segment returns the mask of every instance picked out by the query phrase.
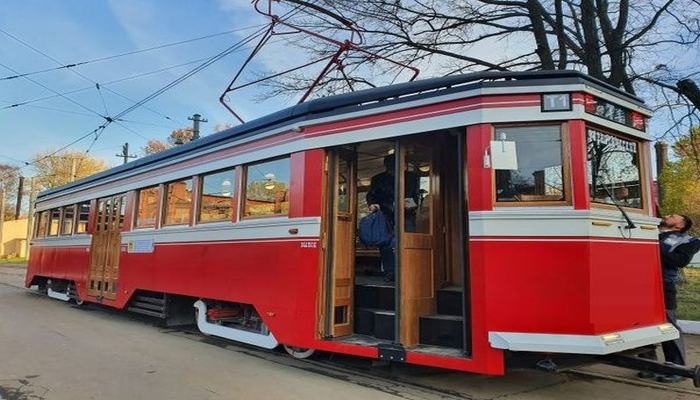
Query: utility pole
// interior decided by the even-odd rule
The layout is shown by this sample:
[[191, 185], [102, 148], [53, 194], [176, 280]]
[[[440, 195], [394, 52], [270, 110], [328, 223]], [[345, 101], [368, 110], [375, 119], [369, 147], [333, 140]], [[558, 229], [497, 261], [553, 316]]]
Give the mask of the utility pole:
[[200, 138], [200, 122], [208, 122], [208, 120], [206, 119], [202, 119], [200, 114], [195, 114], [191, 117], [188, 117], [189, 120], [193, 121], [193, 133], [192, 140], [196, 140]]
[[659, 179], [668, 162], [668, 144], [662, 141], [658, 141], [654, 144], [656, 156], [657, 178], [657, 184], [658, 206], [661, 208], [663, 208], [665, 198], [665, 194]]
[[122, 153], [120, 154], [116, 154], [117, 157], [119, 157], [123, 158], [123, 164], [127, 163], [129, 158], [137, 158], [137, 156], [132, 154], [129, 154], [129, 144], [127, 141], [122, 147]]
[[33, 236], [34, 220], [34, 210], [36, 193], [35, 192], [35, 178], [30, 176], [30, 180], [29, 205], [28, 210], [27, 233], [27, 242], [25, 247], [23, 256], [27, 259], [29, 258], [29, 245], [31, 240]]
[[76, 163], [78, 159], [74, 157], [71, 158], [72, 162], [71, 167], [71, 171], [70, 182], [71, 182], [75, 181], [76, 175]]
[[15, 212], [15, 220], [18, 220], [20, 216], [24, 187], [24, 177], [20, 175], [18, 185], [17, 198]]

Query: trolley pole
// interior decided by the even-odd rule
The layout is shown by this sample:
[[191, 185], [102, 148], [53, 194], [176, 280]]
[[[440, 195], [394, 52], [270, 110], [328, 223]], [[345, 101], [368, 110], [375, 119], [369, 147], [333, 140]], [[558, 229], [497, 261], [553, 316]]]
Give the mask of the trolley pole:
[[137, 156], [133, 154], [129, 154], [129, 144], [127, 141], [122, 147], [122, 153], [120, 154], [116, 154], [117, 157], [119, 157], [123, 158], [123, 164], [129, 163], [128, 162], [131, 157], [132, 159], [137, 158]]
[[30, 185], [29, 198], [28, 214], [27, 225], [27, 240], [23, 255], [28, 261], [30, 253], [29, 250], [30, 243], [33, 236], [34, 220], [34, 210], [36, 193], [35, 192], [35, 178], [30, 176], [29, 187]]
[[193, 133], [192, 140], [196, 140], [200, 138], [200, 122], [208, 122], [208, 120], [206, 119], [202, 119], [200, 114], [195, 114], [191, 117], [188, 117], [189, 120], [193, 121]]

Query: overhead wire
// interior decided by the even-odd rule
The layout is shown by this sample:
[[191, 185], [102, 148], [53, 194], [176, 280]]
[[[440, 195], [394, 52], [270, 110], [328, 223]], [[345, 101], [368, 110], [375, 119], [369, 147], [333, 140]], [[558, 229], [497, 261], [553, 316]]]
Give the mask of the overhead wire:
[[[65, 65], [63, 63], [54, 57], [40, 50], [34, 46], [11, 34], [1, 29], [0, 28], [0, 33], [1, 33], [9, 37], [27, 47], [46, 58], [47, 58], [60, 65]], [[90, 82], [94, 85], [98, 92], [104, 104], [104, 99], [100, 91], [100, 87], [98, 82], [88, 77], [82, 73], [74, 69], [67, 69], [71, 72]], [[155, 113], [167, 119], [173, 121], [170, 117], [164, 115], [158, 112]], [[109, 113], [106, 114], [108, 115], [104, 116], [105, 120], [109, 121]], [[154, 111], [147, 107], [143, 107], [150, 111], [154, 112]], [[116, 92], [112, 90], [109, 91], [116, 94]], [[25, 76], [23, 78], [32, 80]], [[127, 99], [129, 97], [121, 96]]]
[[[81, 136], [58, 149], [32, 162], [24, 161], [25, 166], [33, 165], [42, 160], [51, 157], [89, 137], [94, 134], [95, 138], [90, 147], [91, 148], [100, 137], [104, 130], [113, 122], [117, 121], [124, 116], [164, 93], [190, 77], [230, 54], [241, 49], [244, 46], [264, 33], [269, 24], [265, 25], [221, 52], [209, 58], [204, 62], [141, 100], [112, 117], [106, 118], [106, 122], [89, 132]], [[302, 6], [298, 5], [284, 15], [284, 17], [290, 16], [296, 13]], [[25, 79], [31, 79], [26, 76]]]
[[[207, 35], [180, 41], [155, 46], [151, 47], [103, 57], [62, 65], [57, 67], [23, 73], [4, 77], [0, 77], [0, 81], [16, 79], [21, 77], [44, 73], [63, 69], [67, 69], [85, 65], [97, 62], [105, 61], [122, 57], [161, 49], [174, 46], [193, 42], [210, 38], [253, 29], [262, 25], [254, 25], [248, 27], [231, 30], [214, 34]], [[3, 31], [4, 34], [10, 35]]]
[[98, 132], [104, 129], [112, 122], [119, 119], [137, 108], [168, 90], [217, 61], [253, 40], [264, 32], [264, 29], [259, 29], [221, 52], [209, 58], [204, 62], [158, 90], [150, 95], [107, 120], [106, 123], [75, 139], [69, 143], [31, 163], [25, 161], [25, 165], [30, 165], [47, 158], [51, 157], [93, 135], [94, 134], [97, 140], [101, 136]]
[[[92, 117], [96, 117], [94, 115], [80, 112], [71, 110], [68, 110], [50, 107], [40, 106], [31, 104], [27, 104], [24, 106], [35, 108], [42, 109], [59, 112], [72, 114], [77, 115]], [[0, 100], [0, 102], [12, 104], [12, 102], [4, 100]], [[0, 108], [1, 111], [5, 108]]]
[[[105, 90], [109, 90], [106, 86], [155, 74], [193, 64], [207, 60], [214, 56], [210, 56], [178, 64], [141, 73], [103, 83], [99, 86]], [[55, 95], [46, 96], [16, 103], [8, 101], [0, 100], [1, 101], [9, 104], [8, 106], [0, 107], [0, 111], [6, 110], [23, 106], [29, 106], [34, 103], [59, 97], [59, 95], [53, 94]], [[66, 95], [72, 94], [92, 89], [93, 85], [60, 93]], [[250, 45], [236, 50], [231, 53], [235, 53], [251, 49]], [[278, 39], [270, 42], [270, 44], [274, 43], [278, 43], [282, 41], [282, 39]]]
[[[29, 77], [25, 76], [24, 79], [28, 80], [37, 85], [70, 102], [100, 117], [105, 118], [102, 114], [72, 99], [41, 83]], [[5, 68], [16, 73], [17, 71], [3, 63], [0, 62], [0, 66]]]

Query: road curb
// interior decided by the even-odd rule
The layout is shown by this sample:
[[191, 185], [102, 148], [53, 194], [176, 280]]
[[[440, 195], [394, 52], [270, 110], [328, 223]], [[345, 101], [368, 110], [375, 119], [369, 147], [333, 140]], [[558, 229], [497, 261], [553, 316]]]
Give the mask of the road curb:
[[683, 333], [687, 334], [700, 335], [700, 321], [684, 320], [678, 320], [677, 323], [678, 325], [681, 329]]

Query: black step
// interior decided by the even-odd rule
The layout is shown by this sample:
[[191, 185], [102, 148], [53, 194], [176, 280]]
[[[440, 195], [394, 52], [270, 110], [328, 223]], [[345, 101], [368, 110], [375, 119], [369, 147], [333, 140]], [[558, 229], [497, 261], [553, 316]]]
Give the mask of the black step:
[[420, 344], [439, 346], [458, 348], [462, 348], [463, 336], [463, 319], [461, 316], [438, 314], [420, 317]]
[[133, 308], [137, 308], [146, 309], [163, 313], [165, 308], [164, 305], [159, 305], [145, 302], [137, 301], [131, 301], [130, 303], [130, 307]]
[[161, 294], [160, 297], [149, 296], [145, 295], [135, 295], [133, 298], [134, 301], [146, 302], [159, 305], [164, 305], [166, 301], [165, 295]]
[[375, 322], [374, 320], [375, 328], [374, 334], [373, 336], [379, 339], [393, 340], [395, 335], [395, 311], [379, 310], [375, 312]]
[[354, 333], [372, 336], [379, 339], [394, 340], [395, 311], [368, 308], [356, 308], [354, 316]]
[[378, 284], [365, 284], [361, 285], [356, 285], [354, 289], [355, 303], [355, 307], [362, 308], [367, 308], [391, 310], [395, 309], [395, 289], [393, 286]]
[[374, 322], [376, 309], [366, 308], [355, 308], [354, 313], [354, 333], [372, 336], [374, 333], [375, 326]]
[[437, 290], [437, 313], [443, 315], [447, 315], [462, 316], [462, 301], [463, 303], [462, 294], [462, 287], [448, 287]]
[[128, 307], [127, 310], [131, 312], [137, 313], [154, 317], [159, 318], [166, 318], [165, 314], [160, 312], [152, 311], [140, 308], [132, 307]]

